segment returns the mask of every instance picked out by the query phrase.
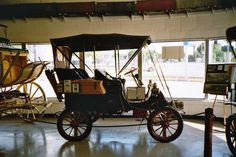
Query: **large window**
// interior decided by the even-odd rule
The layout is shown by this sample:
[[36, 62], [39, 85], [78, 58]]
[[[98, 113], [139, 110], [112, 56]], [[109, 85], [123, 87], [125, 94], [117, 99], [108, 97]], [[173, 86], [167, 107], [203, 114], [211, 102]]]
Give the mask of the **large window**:
[[[142, 80], [146, 87], [150, 79], [157, 82], [159, 88], [164, 92], [165, 96], [169, 97], [169, 90], [173, 98], [204, 98], [203, 87], [205, 79], [205, 59], [206, 45], [205, 41], [185, 41], [181, 42], [165, 42], [153, 43], [142, 50]], [[116, 76], [115, 69], [120, 70], [128, 60], [135, 50], [120, 50], [118, 54], [116, 51], [116, 57], [114, 51], [109, 51], [89, 52], [85, 53], [85, 63], [89, 66], [92, 71], [96, 68], [105, 70], [113, 76]], [[234, 56], [231, 52], [228, 42], [225, 40], [219, 39], [221, 40], [209, 40], [209, 63], [228, 63], [235, 62]], [[46, 67], [53, 68], [53, 58], [52, 49], [50, 44], [27, 44], [26, 47], [29, 51], [29, 59], [31, 62], [40, 60], [52, 62]], [[48, 97], [56, 97], [44, 73], [36, 81], [42, 86]], [[138, 67], [138, 57], [136, 57], [130, 64], [126, 71], [133, 68]], [[126, 76], [127, 86], [134, 85], [134, 82], [130, 76]], [[76, 67], [80, 67], [80, 61], [76, 60], [75, 55], [72, 60]], [[94, 74], [86, 67], [86, 70], [92, 78]], [[115, 68], [115, 58], [120, 65]], [[234, 49], [236, 46], [235, 41], [233, 43]]]
[[[86, 65], [92, 69], [92, 70], [97, 69], [104, 70], [114, 77], [116, 77], [116, 75], [121, 69], [133, 54], [136, 51], [131, 49], [132, 50], [120, 50], [115, 53], [114, 51], [96, 51], [95, 53], [93, 52], [86, 52], [85, 55], [85, 61]], [[129, 65], [126, 69], [126, 71], [132, 69], [132, 68], [136, 68], [138, 67], [137, 62], [137, 56]], [[131, 86], [135, 85], [133, 80], [130, 76], [126, 76], [122, 75], [123, 76], [121, 77], [126, 79], [126, 85]], [[90, 76], [91, 76], [95, 75], [89, 70], [89, 68], [85, 67], [86, 71], [88, 72]], [[117, 67], [114, 66], [117, 65]]]
[[29, 50], [29, 60], [32, 61], [37, 61], [41, 60], [50, 61], [52, 62], [53, 61], [53, 57], [52, 48], [50, 44], [27, 44], [25, 48]]
[[[236, 61], [232, 52], [232, 50], [229, 44], [226, 40], [227, 39], [216, 39], [214, 40], [210, 40], [209, 43], [209, 63], [212, 64], [217, 64], [232, 63], [236, 63]], [[216, 95], [213, 95], [209, 94], [208, 97], [210, 99], [215, 99]], [[221, 100], [225, 99], [225, 96], [221, 96], [219, 95], [218, 94], [217, 99], [221, 99]], [[234, 50], [236, 50], [236, 46], [235, 42], [232, 42], [232, 46], [234, 47]]]
[[230, 63], [235, 62], [234, 55], [233, 55], [228, 42], [225, 40], [222, 39], [218, 40], [210, 40], [209, 45], [209, 63]]
[[[230, 47], [228, 42], [224, 39], [220, 39], [216, 40], [210, 40], [209, 45], [209, 63], [230, 63], [235, 62], [234, 55], [233, 56], [232, 51]], [[235, 42], [233, 42], [234, 48], [235, 46]]]
[[172, 42], [154, 43], [146, 49], [143, 53], [143, 79], [146, 84], [150, 78], [151, 79], [157, 82], [160, 89], [164, 92], [167, 97], [171, 95], [172, 97], [191, 98], [204, 98], [203, 88], [205, 72], [205, 41], [189, 41], [187, 42]]
[[[46, 67], [52, 69], [53, 67], [53, 56], [52, 49], [50, 44], [27, 44], [26, 46], [26, 50], [27, 48], [29, 52], [29, 56], [28, 58], [30, 62], [41, 61], [48, 61], [51, 63]], [[35, 82], [37, 82], [43, 89], [46, 93], [46, 96], [49, 97], [56, 97], [55, 93], [51, 85], [46, 76], [44, 70], [41, 75]]]

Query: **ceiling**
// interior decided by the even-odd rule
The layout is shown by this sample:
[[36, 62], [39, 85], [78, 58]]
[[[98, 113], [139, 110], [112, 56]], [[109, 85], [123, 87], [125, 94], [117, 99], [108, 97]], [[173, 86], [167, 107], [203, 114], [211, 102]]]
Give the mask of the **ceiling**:
[[170, 14], [185, 13], [207, 11], [212, 11], [222, 9], [231, 9], [235, 11], [236, 4], [236, 0], [173, 0], [153, 0], [131, 1], [93, 1], [81, 1], [83, 2], [74, 1], [66, 2], [62, 0], [58, 1], [42, 0], [33, 2], [28, 0], [14, 0], [10, 1], [2, 0], [0, 3], [0, 19], [6, 19], [29, 18], [58, 18], [69, 17], [92, 16], [106, 16], [129, 15], [127, 16], [135, 15]]

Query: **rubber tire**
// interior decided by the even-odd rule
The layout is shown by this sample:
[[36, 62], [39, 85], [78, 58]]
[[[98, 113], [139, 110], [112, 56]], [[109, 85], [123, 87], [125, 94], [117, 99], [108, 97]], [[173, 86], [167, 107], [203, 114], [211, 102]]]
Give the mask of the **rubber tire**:
[[[181, 134], [183, 130], [183, 121], [181, 116], [175, 109], [168, 107], [162, 107], [157, 110], [152, 112], [149, 117], [148, 120], [147, 127], [150, 134], [154, 139], [158, 141], [163, 143], [167, 143], [173, 141], [178, 138]], [[163, 137], [159, 135], [157, 135], [153, 128], [154, 124], [154, 120], [157, 115], [161, 113], [164, 113], [166, 115], [165, 113], [170, 113], [168, 114], [174, 115], [175, 120], [179, 121], [178, 122], [177, 124], [178, 124], [174, 133], [171, 135], [167, 137]], [[160, 128], [164, 128], [161, 126], [160, 124]], [[158, 129], [159, 131], [159, 128]]]
[[[90, 120], [89, 121], [89, 116], [86, 114], [78, 112], [73, 112], [65, 110], [59, 115], [57, 122], [57, 128], [60, 135], [65, 139], [69, 141], [80, 141], [84, 139], [90, 135], [92, 128], [92, 124]], [[66, 132], [66, 130], [71, 130], [67, 128], [71, 128], [74, 132], [74, 128], [71, 126], [70, 126], [72, 123], [72, 119], [69, 120], [71, 120], [69, 124], [63, 124], [63, 121], [69, 115], [71, 115], [71, 113], [76, 113], [80, 114], [83, 119], [82, 120], [82, 123], [79, 124], [84, 124], [83, 129], [84, 131], [80, 134], [72, 136]], [[75, 128], [78, 130], [79, 126]], [[77, 120], [81, 120], [81, 119], [77, 119]], [[63, 128], [65, 127], [67, 129]], [[83, 120], [84, 119], [86, 120]]]
[[[226, 138], [228, 146], [231, 152], [235, 157], [236, 155], [236, 149], [233, 144], [232, 141], [236, 140], [236, 114], [233, 114], [229, 116], [226, 123]], [[234, 126], [232, 125], [233, 123], [234, 125]], [[234, 139], [231, 139], [232, 138]]]

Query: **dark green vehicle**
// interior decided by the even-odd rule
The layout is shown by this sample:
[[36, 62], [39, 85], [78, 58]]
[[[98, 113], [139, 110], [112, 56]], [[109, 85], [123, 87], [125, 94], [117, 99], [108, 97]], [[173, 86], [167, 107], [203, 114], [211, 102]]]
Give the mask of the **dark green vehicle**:
[[[57, 127], [60, 134], [64, 139], [71, 141], [80, 141], [87, 137], [90, 133], [94, 122], [101, 117], [122, 115], [123, 112], [133, 111], [133, 116], [143, 118], [147, 120], [147, 127], [151, 136], [158, 141], [163, 142], [169, 142], [174, 140], [179, 137], [183, 129], [183, 121], [181, 116], [177, 110], [173, 106], [173, 102], [168, 102], [161, 91], [157, 87], [156, 83], [150, 83], [146, 93], [142, 83], [134, 73], [137, 69], [137, 67], [125, 72], [124, 75], [131, 75], [136, 83], [137, 87], [126, 87], [126, 80], [121, 77], [121, 75], [133, 59], [141, 52], [143, 47], [150, 44], [151, 40], [149, 36], [138, 36], [118, 34], [82, 34], [63, 38], [51, 39], [54, 58], [54, 71], [46, 71], [48, 77], [57, 95], [59, 101], [65, 100], [65, 110], [58, 116]], [[125, 50], [126, 49], [136, 50], [123, 67], [118, 67], [119, 61], [115, 56], [115, 76], [111, 76], [108, 72], [97, 69], [91, 70], [94, 74], [94, 77], [89, 77], [88, 73], [84, 70], [86, 66], [81, 58], [86, 52], [104, 51], [109, 50], [114, 50], [114, 55], [119, 57], [119, 50]], [[72, 60], [72, 55], [77, 57], [80, 63], [80, 68], [76, 67], [71, 60]], [[58, 81], [54, 78], [54, 73], [58, 76]]]

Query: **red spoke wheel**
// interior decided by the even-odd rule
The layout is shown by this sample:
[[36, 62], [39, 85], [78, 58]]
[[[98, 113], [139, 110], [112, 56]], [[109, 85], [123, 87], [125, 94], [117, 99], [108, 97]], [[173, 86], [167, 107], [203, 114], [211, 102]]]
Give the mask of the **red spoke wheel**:
[[233, 155], [236, 156], [236, 114], [232, 114], [234, 115], [230, 115], [227, 120], [226, 127], [226, 138], [228, 146]]
[[92, 123], [90, 119], [88, 114], [83, 113], [74, 111], [70, 111], [64, 110], [60, 115], [58, 118], [57, 123], [57, 128], [60, 135], [64, 138], [69, 141], [80, 141], [87, 137], [90, 133], [92, 129]]
[[168, 107], [163, 107], [158, 110], [151, 113], [148, 119], [148, 125], [147, 123], [148, 130], [150, 134], [155, 140], [165, 143], [170, 142], [174, 140], [179, 137], [182, 132], [183, 128], [183, 121], [181, 116], [177, 111], [172, 108]]

